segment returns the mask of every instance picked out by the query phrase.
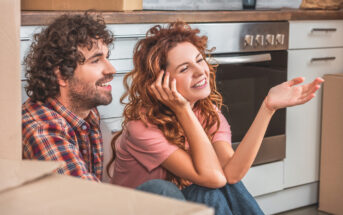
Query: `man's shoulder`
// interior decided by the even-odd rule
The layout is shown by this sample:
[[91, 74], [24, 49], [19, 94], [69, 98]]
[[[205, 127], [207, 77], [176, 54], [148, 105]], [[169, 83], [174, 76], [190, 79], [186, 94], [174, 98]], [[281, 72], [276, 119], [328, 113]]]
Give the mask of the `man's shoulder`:
[[22, 105], [22, 123], [23, 135], [28, 132], [32, 133], [35, 131], [39, 131], [43, 129], [50, 129], [54, 128], [57, 130], [66, 128], [68, 123], [59, 113], [52, 108], [52, 106], [47, 103], [42, 102], [38, 101], [33, 101], [29, 99]]

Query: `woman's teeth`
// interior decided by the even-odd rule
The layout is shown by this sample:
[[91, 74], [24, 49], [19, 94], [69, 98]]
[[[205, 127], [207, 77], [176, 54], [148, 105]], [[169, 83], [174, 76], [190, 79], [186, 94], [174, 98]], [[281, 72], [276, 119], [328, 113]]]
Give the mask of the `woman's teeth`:
[[203, 80], [194, 85], [193, 87], [200, 87], [204, 85], [205, 85], [206, 81], [204, 78]]

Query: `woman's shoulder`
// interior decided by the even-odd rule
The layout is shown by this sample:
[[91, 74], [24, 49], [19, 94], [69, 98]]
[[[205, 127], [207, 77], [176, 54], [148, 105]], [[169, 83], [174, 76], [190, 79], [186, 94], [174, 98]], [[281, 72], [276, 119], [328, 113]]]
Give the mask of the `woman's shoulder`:
[[134, 139], [145, 139], [160, 138], [164, 138], [164, 136], [162, 132], [157, 126], [152, 124], [148, 122], [144, 122], [143, 120], [132, 120], [128, 122], [125, 127], [126, 133], [127, 136]]

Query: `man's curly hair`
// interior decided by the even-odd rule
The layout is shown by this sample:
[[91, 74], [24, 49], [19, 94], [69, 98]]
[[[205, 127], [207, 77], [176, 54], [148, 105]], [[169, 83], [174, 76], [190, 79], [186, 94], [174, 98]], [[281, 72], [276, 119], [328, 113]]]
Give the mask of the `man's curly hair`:
[[29, 52], [24, 61], [26, 68], [26, 76], [28, 84], [25, 88], [27, 95], [34, 101], [44, 101], [49, 97], [54, 98], [60, 94], [58, 80], [54, 70], [59, 69], [61, 76], [65, 81], [72, 77], [78, 64], [83, 64], [85, 60], [85, 56], [77, 49], [86, 47], [91, 50], [95, 40], [99, 40], [108, 46], [112, 45], [114, 38], [112, 33], [106, 27], [103, 16], [91, 14], [87, 13], [80, 15], [72, 15], [64, 14], [39, 33], [34, 35], [32, 43]]

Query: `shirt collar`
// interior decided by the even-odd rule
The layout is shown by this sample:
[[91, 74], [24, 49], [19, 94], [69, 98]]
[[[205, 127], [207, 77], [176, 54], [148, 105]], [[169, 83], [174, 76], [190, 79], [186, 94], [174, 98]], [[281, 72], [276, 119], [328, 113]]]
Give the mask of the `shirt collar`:
[[92, 109], [87, 117], [84, 119], [78, 116], [64, 106], [56, 99], [52, 98], [48, 98], [47, 101], [52, 107], [55, 111], [56, 111], [71, 124], [72, 127], [79, 128], [87, 122], [93, 126], [98, 127], [100, 121], [99, 114], [96, 108]]

